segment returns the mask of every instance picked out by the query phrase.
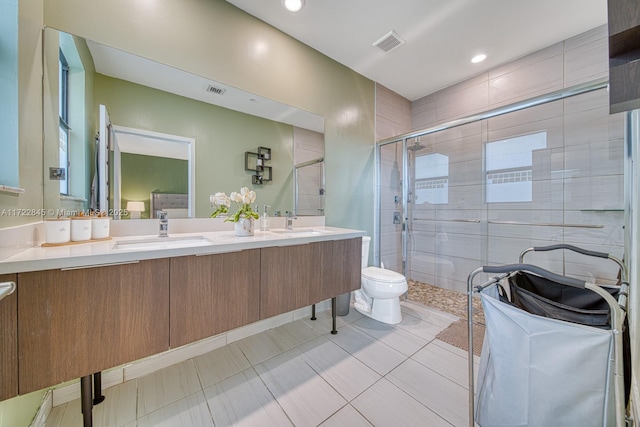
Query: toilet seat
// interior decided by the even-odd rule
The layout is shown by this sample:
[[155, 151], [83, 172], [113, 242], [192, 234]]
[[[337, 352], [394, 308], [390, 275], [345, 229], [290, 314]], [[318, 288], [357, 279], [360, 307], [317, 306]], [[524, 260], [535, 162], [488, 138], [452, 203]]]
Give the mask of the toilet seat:
[[362, 278], [368, 279], [379, 283], [394, 284], [401, 284], [406, 281], [405, 277], [401, 274], [394, 271], [376, 267], [368, 267], [364, 269], [363, 268], [361, 274]]

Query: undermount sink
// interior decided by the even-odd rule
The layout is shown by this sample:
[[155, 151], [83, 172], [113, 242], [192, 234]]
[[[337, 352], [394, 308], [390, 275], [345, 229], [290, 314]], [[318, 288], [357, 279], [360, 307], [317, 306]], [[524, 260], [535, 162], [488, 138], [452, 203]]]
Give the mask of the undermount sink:
[[141, 239], [120, 241], [116, 242], [114, 249], [125, 250], [157, 249], [181, 248], [185, 247], [204, 246], [214, 244], [211, 240], [203, 236], [187, 236], [183, 237], [153, 237]]
[[290, 235], [301, 236], [310, 236], [326, 234], [331, 233], [328, 231], [320, 229], [306, 228], [295, 228], [293, 229], [272, 229], [271, 231], [278, 234]]

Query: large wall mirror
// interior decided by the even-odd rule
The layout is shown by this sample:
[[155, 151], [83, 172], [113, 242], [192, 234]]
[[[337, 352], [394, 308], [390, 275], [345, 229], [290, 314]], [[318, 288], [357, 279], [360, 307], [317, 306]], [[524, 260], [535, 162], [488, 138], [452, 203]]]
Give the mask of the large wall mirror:
[[[324, 194], [323, 181], [314, 176], [302, 183], [295, 172], [295, 165], [312, 157], [321, 161], [324, 155], [324, 119], [319, 115], [304, 111], [107, 46], [46, 27], [44, 35], [44, 208], [57, 214], [66, 210], [96, 208], [108, 211], [116, 217], [131, 218], [131, 212], [119, 216], [129, 206], [139, 206], [133, 217], [152, 218], [154, 203], [168, 203], [161, 195], [154, 201], [154, 194], [184, 195], [185, 204], [170, 211], [177, 217], [208, 217], [212, 211], [208, 195], [218, 192], [230, 193], [246, 186], [255, 190], [258, 196], [255, 204], [271, 206], [271, 213], [298, 210], [300, 214], [323, 215], [325, 201], [314, 198], [310, 206], [296, 206], [306, 198], [295, 191]], [[255, 172], [245, 170], [245, 152], [257, 152], [258, 147], [269, 147], [271, 155], [268, 161], [272, 179], [259, 184], [254, 183]], [[99, 191], [108, 182], [108, 191]]]

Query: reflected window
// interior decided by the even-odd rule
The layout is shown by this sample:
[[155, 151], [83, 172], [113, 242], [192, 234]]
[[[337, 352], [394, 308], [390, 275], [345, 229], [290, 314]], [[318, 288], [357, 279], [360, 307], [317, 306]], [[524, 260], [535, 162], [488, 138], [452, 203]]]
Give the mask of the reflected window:
[[498, 141], [486, 143], [486, 197], [487, 203], [522, 202], [531, 202], [533, 191], [533, 151], [546, 148], [546, 131], [533, 134], [525, 135]]
[[417, 156], [415, 162], [415, 186], [414, 203], [419, 204], [429, 203], [432, 204], [448, 204], [449, 166], [449, 157], [445, 155], [436, 153]]
[[60, 181], [60, 194], [69, 195], [68, 169], [69, 163], [69, 111], [68, 107], [69, 93], [69, 66], [64, 54], [60, 48], [59, 57], [59, 146], [59, 167], [64, 170], [64, 179]]

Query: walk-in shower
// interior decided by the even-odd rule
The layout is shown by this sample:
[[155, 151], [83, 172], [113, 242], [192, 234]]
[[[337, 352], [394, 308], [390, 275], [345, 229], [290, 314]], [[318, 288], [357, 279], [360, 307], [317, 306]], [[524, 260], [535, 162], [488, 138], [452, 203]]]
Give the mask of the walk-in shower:
[[[415, 281], [465, 293], [468, 273], [481, 265], [515, 263], [520, 251], [528, 247], [562, 243], [572, 244], [622, 257], [624, 250], [624, 118], [622, 114], [609, 115], [606, 81], [599, 80], [394, 138], [377, 143], [377, 168], [378, 214], [375, 260]], [[613, 275], [607, 263], [585, 266], [569, 253], [562, 261], [540, 254], [534, 263], [551, 270], [585, 278], [609, 278]]]

